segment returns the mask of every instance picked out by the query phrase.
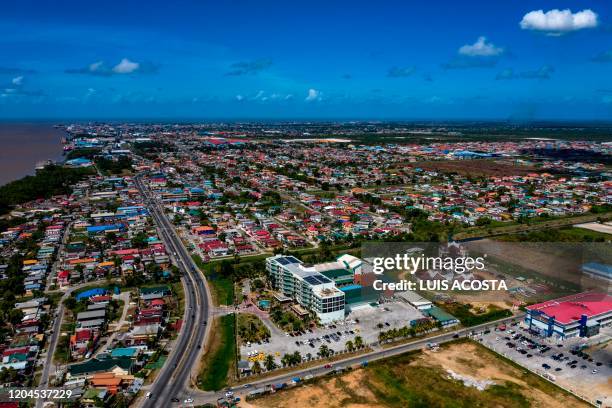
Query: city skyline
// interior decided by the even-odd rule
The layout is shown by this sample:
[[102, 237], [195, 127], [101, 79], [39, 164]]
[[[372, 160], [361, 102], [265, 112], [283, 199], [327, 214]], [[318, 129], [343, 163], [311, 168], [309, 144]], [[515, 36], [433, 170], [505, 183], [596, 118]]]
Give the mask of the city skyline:
[[612, 63], [612, 48], [608, 46], [612, 21], [609, 5], [600, 2], [540, 1], [519, 5], [475, 1], [432, 5], [393, 3], [379, 5], [338, 2], [333, 5], [288, 5], [268, 3], [259, 6], [240, 1], [224, 5], [188, 2], [172, 8], [153, 4], [144, 11], [141, 3], [85, 5], [70, 1], [51, 5], [36, 1], [6, 6], [0, 21], [0, 51], [6, 57], [0, 67], [0, 119], [72, 118], [93, 119], [117, 118], [252, 119], [325, 119], [468, 120], [472, 119], [529, 121], [548, 120], [608, 121], [612, 112], [612, 84], [608, 74]]

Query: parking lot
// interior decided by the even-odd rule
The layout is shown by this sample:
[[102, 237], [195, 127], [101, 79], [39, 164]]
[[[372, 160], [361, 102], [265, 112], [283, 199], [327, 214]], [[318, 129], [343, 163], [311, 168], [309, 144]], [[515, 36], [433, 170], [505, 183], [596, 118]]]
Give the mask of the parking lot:
[[589, 344], [596, 344], [601, 341], [605, 342], [598, 346], [587, 347], [582, 351], [577, 350], [580, 346], [585, 344], [585, 339], [581, 338], [568, 339], [564, 341], [551, 338], [545, 339], [531, 333], [520, 325], [510, 326], [505, 330], [493, 329], [479, 334], [475, 337], [485, 345], [523, 366], [574, 392], [579, 395], [591, 400], [601, 400], [605, 405], [612, 402], [608, 381], [612, 376], [612, 344], [605, 344], [606, 340], [610, 338], [608, 333], [604, 331], [595, 338], [589, 339]]
[[314, 359], [323, 343], [331, 350], [338, 352], [345, 349], [347, 340], [355, 341], [355, 337], [360, 336], [365, 346], [377, 342], [380, 331], [384, 331], [409, 325], [411, 320], [422, 318], [423, 314], [405, 302], [390, 302], [378, 306], [364, 305], [357, 308], [350, 313], [345, 320], [318, 328], [309, 330], [301, 334], [286, 333], [278, 334], [273, 331], [270, 338], [267, 342], [255, 343], [250, 345], [244, 345], [240, 347], [241, 358], [247, 359], [257, 353], [261, 361], [263, 355], [274, 355], [279, 365], [282, 355], [299, 351], [305, 361], [309, 352]]

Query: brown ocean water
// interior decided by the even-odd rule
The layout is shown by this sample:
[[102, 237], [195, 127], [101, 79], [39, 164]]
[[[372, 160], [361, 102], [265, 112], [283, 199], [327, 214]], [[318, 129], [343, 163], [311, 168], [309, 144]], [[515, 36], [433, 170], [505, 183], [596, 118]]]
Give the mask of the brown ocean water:
[[0, 185], [30, 174], [34, 174], [36, 163], [48, 159], [56, 161], [62, 159], [62, 149], [61, 138], [65, 135], [61, 129], [55, 129], [52, 123], [16, 123], [0, 122]]

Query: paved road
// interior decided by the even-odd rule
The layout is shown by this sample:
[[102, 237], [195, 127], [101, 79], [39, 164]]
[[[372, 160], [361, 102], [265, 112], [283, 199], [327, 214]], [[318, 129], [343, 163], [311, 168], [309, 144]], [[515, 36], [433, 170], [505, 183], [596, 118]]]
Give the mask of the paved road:
[[[293, 377], [303, 377], [307, 375], [320, 376], [330, 373], [340, 367], [344, 368], [361, 364], [364, 361], [373, 361], [401, 354], [426, 347], [427, 343], [435, 342], [439, 344], [453, 340], [456, 336], [465, 337], [472, 331], [482, 331], [488, 328], [492, 329], [502, 323], [506, 323], [514, 320], [519, 322], [523, 317], [522, 313], [514, 316], [483, 324], [467, 328], [463, 328], [427, 338], [416, 340], [412, 342], [377, 350], [364, 354], [333, 362], [331, 368], [324, 368], [328, 363], [322, 360], [319, 366], [307, 368], [297, 368], [293, 371], [276, 376], [254, 381], [250, 383], [248, 388], [242, 388], [238, 387], [232, 391], [243, 399], [251, 390], [268, 385], [292, 381]], [[208, 403], [215, 403], [218, 398], [224, 397], [225, 391], [217, 392], [198, 392], [192, 396], [196, 405]]]
[[[50, 337], [48, 340], [47, 355], [44, 362], [41, 378], [39, 384], [39, 388], [43, 389], [48, 387], [49, 376], [55, 367], [53, 363], [53, 357], [61, 333], [61, 329], [65, 308], [63, 302], [76, 290], [92, 285], [92, 282], [85, 282], [78, 285], [68, 288], [58, 302], [57, 316], [54, 320], [51, 328], [52, 332]], [[44, 401], [39, 399], [36, 404], [37, 408], [41, 408]]]
[[160, 205], [143, 184], [139, 177], [135, 177], [136, 185], [145, 198], [147, 206], [158, 227], [162, 239], [171, 253], [179, 269], [183, 275], [183, 284], [185, 295], [185, 313], [183, 325], [169, 356], [159, 374], [149, 388], [150, 398], [139, 400], [136, 404], [146, 408], [163, 407], [171, 406], [173, 398], [183, 399], [191, 394], [188, 390], [192, 387], [196, 376], [201, 354], [209, 334], [209, 326], [205, 324], [209, 319], [211, 313], [209, 288], [203, 276], [198, 270], [190, 255], [177, 235], [173, 226], [165, 215]]

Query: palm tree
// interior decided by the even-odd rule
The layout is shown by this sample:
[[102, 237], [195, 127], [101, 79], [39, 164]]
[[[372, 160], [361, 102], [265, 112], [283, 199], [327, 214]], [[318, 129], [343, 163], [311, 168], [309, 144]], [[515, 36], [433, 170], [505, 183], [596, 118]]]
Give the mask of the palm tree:
[[350, 340], [348, 340], [345, 345], [346, 349], [350, 352], [352, 352], [354, 349], [354, 345], [352, 341]]
[[264, 364], [267, 371], [269, 371], [274, 370], [277, 366], [274, 357], [271, 355], [267, 355], [265, 358]]
[[292, 361], [290, 361], [294, 364], [297, 364], [301, 363], [302, 359], [302, 357], [299, 351], [295, 351], [292, 355]]
[[363, 340], [361, 336], [356, 336], [354, 340], [354, 344], [357, 349], [360, 349], [364, 347], [364, 345]]
[[260, 363], [256, 360], [253, 364], [252, 368], [252, 372], [255, 374], [260, 374], [262, 370]]
[[320, 346], [318, 354], [322, 357], [324, 358], [329, 357], [330, 353], [330, 351], [327, 345], [324, 344]]
[[312, 355], [310, 352], [306, 354], [306, 356], [308, 360], [308, 361], [312, 360]]

